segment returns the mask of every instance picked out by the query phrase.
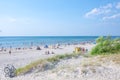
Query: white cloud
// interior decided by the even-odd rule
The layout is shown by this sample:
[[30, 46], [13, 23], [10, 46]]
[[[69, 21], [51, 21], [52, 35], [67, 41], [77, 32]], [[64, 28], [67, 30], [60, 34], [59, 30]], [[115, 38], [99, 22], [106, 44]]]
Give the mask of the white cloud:
[[0, 25], [3, 24], [30, 24], [34, 21], [33, 20], [29, 18], [25, 18], [15, 17], [6, 16], [2, 16], [2, 18], [0, 15]]
[[117, 19], [119, 19], [120, 17], [120, 2], [116, 2], [118, 3], [110, 3], [104, 6], [101, 6], [97, 8], [94, 8], [90, 11], [85, 14], [85, 17], [88, 18], [94, 17], [95, 18], [103, 20]]
[[106, 14], [110, 12], [111, 12], [112, 4], [108, 3], [110, 4], [108, 4], [104, 6], [98, 7], [100, 8], [95, 8], [85, 14], [85, 17], [89, 17], [93, 16], [91, 17], [98, 15]]
[[89, 12], [85, 14], [85, 17], [88, 17], [92, 15], [97, 15], [99, 12], [100, 11], [96, 8], [93, 9]]
[[116, 6], [117, 9], [120, 9], [120, 2], [118, 2]]
[[115, 14], [111, 16], [105, 17], [103, 17], [103, 20], [107, 20], [112, 19], [120, 18], [120, 13], [116, 14]]

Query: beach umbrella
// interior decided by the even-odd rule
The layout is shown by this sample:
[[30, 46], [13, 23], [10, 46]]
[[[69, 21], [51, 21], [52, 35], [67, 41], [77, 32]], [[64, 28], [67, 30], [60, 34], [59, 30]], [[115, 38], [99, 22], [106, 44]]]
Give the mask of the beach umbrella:
[[45, 45], [44, 48], [48, 48], [48, 45]]

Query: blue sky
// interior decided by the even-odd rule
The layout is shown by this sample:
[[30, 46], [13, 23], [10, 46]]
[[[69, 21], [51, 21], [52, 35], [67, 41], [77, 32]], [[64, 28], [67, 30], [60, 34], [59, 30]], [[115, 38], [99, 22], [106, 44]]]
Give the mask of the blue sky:
[[0, 0], [0, 27], [1, 33], [0, 31], [0, 36], [98, 36], [107, 35], [120, 36], [120, 0]]

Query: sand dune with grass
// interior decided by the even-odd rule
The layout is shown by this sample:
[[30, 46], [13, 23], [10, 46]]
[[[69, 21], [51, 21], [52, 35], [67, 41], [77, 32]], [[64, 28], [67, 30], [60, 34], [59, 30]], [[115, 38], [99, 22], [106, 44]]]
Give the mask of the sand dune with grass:
[[[54, 64], [54, 68], [46, 70], [40, 71], [38, 69], [34, 71], [31, 73], [25, 75], [21, 75], [14, 78], [8, 79], [6, 80], [28, 80], [26, 79], [33, 80], [119, 80], [120, 78], [120, 65], [119, 60], [120, 62], [119, 58], [120, 54], [111, 54], [113, 55], [95, 56], [85, 56], [73, 57], [69, 59], [65, 59], [60, 61], [55, 65]], [[47, 63], [51, 65], [53, 64], [51, 63]]]

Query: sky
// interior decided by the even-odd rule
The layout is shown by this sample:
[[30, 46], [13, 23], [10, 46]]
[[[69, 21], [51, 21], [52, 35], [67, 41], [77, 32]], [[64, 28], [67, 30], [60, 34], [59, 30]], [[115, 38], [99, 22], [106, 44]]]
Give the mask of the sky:
[[120, 36], [120, 0], [0, 0], [0, 36], [102, 36], [107, 35], [116, 36]]

